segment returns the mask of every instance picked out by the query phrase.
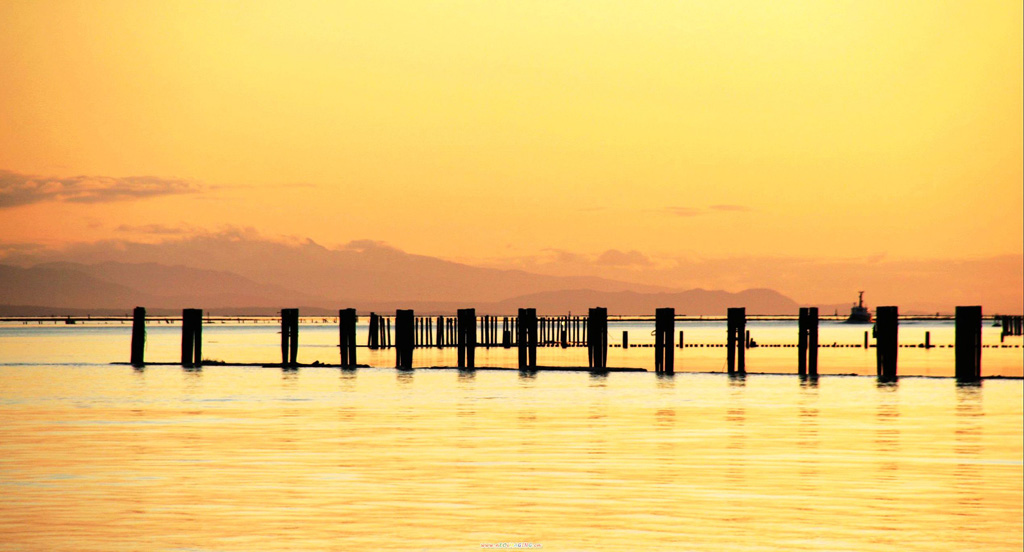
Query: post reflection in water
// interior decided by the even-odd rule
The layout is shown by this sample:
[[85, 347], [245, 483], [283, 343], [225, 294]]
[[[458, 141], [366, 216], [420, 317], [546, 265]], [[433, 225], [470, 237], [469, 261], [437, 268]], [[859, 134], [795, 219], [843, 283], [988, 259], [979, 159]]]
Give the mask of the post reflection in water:
[[15, 366], [0, 366], [0, 541], [14, 550], [122, 549], [129, 538], [140, 549], [249, 549], [460, 550], [491, 542], [536, 542], [551, 550], [868, 550], [1013, 550], [1021, 548], [1024, 486], [1021, 473], [1024, 391], [1020, 380], [986, 380], [982, 386], [956, 386], [952, 380], [904, 377], [897, 385], [878, 385], [873, 377], [825, 377], [816, 382], [791, 376], [692, 374], [659, 377], [654, 374], [488, 371], [301, 368], [290, 373], [271, 368], [210, 366], [188, 373], [179, 366]]
[[982, 382], [956, 384], [956, 393], [955, 430], [953, 451], [957, 461], [953, 469], [953, 485], [956, 497], [956, 520], [961, 530], [966, 530], [980, 522], [979, 515], [983, 505], [983, 498], [979, 491], [983, 477], [979, 465], [982, 453], [982, 424], [983, 420], [982, 393]]

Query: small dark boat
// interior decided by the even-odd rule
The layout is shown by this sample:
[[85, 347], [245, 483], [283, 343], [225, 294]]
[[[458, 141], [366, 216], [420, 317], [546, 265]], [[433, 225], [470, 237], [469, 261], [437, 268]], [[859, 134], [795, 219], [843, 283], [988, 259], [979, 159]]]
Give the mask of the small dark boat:
[[859, 291], [859, 299], [858, 304], [851, 307], [851, 311], [846, 323], [868, 324], [872, 322], [872, 317], [870, 311], [863, 305], [863, 295], [864, 291]]

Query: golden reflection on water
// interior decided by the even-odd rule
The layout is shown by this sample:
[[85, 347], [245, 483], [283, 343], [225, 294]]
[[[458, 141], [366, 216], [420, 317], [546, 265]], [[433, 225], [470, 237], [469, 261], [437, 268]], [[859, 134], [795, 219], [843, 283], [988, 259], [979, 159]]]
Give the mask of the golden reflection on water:
[[0, 533], [4, 548], [40, 550], [133, 549], [474, 550], [482, 543], [534, 542], [550, 550], [901, 550], [1020, 549], [1022, 528], [1022, 384], [1018, 379], [958, 387], [952, 380], [908, 379], [880, 386], [873, 378], [822, 378], [816, 382], [789, 376], [611, 374], [307, 369], [295, 370], [228, 368], [0, 366], [0, 493]]

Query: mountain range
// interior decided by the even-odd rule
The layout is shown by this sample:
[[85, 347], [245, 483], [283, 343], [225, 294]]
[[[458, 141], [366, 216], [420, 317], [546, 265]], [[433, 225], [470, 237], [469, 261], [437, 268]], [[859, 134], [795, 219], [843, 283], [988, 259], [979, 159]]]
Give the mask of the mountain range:
[[[146, 262], [103, 260], [96, 262], [44, 262], [26, 266], [0, 265], [0, 315], [121, 314], [140, 304], [154, 313], [170, 313], [185, 307], [199, 307], [215, 314], [272, 314], [284, 307], [298, 307], [308, 314], [330, 314], [340, 308], [354, 307], [363, 312], [411, 308], [423, 313], [447, 313], [463, 307], [474, 307], [482, 314], [509, 314], [521, 307], [536, 307], [540, 313], [580, 312], [594, 306], [606, 306], [612, 314], [650, 314], [658, 307], [674, 306], [680, 315], [722, 315], [728, 307], [745, 306], [750, 314], [793, 314], [799, 304], [772, 289], [753, 289], [735, 293], [699, 289], [681, 290], [594, 277], [563, 277], [478, 267], [407, 253], [371, 242], [340, 250], [324, 248], [310, 242], [298, 246], [268, 242], [242, 242], [235, 247], [210, 249], [219, 244], [211, 242], [186, 250], [154, 246], [133, 251], [133, 256]], [[203, 263], [203, 269], [180, 262]]]

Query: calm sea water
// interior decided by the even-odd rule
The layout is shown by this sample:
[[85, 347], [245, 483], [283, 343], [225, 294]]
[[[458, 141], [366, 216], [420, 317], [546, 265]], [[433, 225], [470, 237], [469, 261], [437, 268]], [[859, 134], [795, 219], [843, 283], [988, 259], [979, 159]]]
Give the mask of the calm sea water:
[[[740, 380], [717, 374], [590, 373], [487, 371], [302, 368], [297, 370], [213, 366], [192, 370], [169, 366], [132, 367], [108, 364], [128, 357], [128, 325], [38, 326], [0, 325], [0, 550], [476, 550], [505, 543], [564, 550], [1021, 550], [1024, 531], [1024, 386], [1019, 379], [987, 380], [976, 386], [959, 386], [949, 378], [907, 377], [883, 386], [873, 378], [827, 374], [874, 374], [874, 351], [852, 348], [822, 349], [822, 378], [813, 384], [791, 375], [750, 375]], [[205, 326], [205, 357], [238, 362], [280, 360], [275, 326], [267, 324]], [[951, 375], [952, 349], [900, 348], [900, 374]], [[300, 361], [336, 362], [336, 329], [330, 324], [304, 324], [300, 332]], [[795, 349], [763, 347], [748, 351], [749, 371], [795, 372]], [[676, 352], [679, 370], [723, 371], [724, 348], [687, 348]], [[1023, 362], [1020, 349], [984, 349], [983, 374], [1020, 375]], [[177, 359], [179, 328], [150, 326], [148, 360]], [[930, 330], [933, 344], [953, 343], [951, 323], [901, 324], [901, 341], [913, 346]], [[796, 341], [792, 322], [765, 322], [747, 326], [762, 344]], [[692, 343], [724, 343], [723, 323], [678, 324]], [[652, 349], [612, 349], [609, 364], [652, 368]], [[585, 365], [586, 349], [540, 349], [541, 364]], [[820, 341], [858, 344], [865, 328], [824, 324]], [[514, 352], [494, 348], [477, 353], [480, 365], [514, 365]], [[418, 349], [416, 365], [452, 364], [455, 352]], [[394, 364], [393, 352], [359, 350], [360, 360], [380, 367]], [[651, 327], [627, 325], [631, 343], [644, 343]], [[998, 334], [986, 327], [985, 343], [999, 343]]]

